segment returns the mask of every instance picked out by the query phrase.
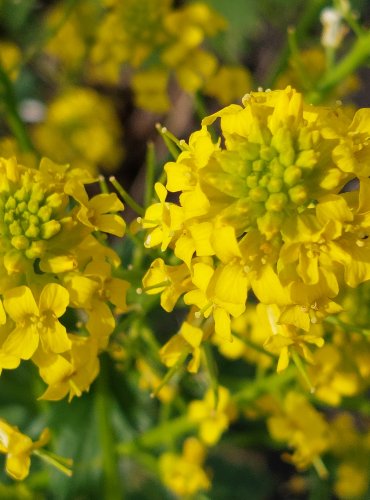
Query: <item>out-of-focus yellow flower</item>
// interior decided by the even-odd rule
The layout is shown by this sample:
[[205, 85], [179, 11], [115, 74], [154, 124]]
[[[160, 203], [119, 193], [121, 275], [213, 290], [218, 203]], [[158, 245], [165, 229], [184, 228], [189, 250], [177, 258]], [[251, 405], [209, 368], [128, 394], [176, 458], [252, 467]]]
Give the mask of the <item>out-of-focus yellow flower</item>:
[[341, 413], [336, 416], [331, 423], [331, 452], [340, 460], [336, 473], [334, 488], [335, 493], [343, 500], [359, 498], [364, 498], [370, 483], [370, 432], [368, 426], [365, 432], [359, 429], [353, 417], [347, 413]]
[[[314, 363], [308, 367], [308, 373], [313, 385], [315, 388], [315, 396], [330, 405], [337, 406], [340, 404], [342, 397], [350, 397], [355, 395], [366, 389], [370, 383], [370, 377], [361, 369], [362, 365], [367, 367], [370, 359], [370, 349], [366, 341], [362, 337], [356, 339], [356, 335], [345, 334], [345, 338], [340, 342], [335, 341], [339, 335], [339, 331], [332, 340], [332, 343], [328, 343], [321, 349], [314, 353], [313, 359]], [[356, 356], [357, 352], [362, 353], [360, 359]]]
[[14, 80], [18, 77], [19, 65], [21, 61], [21, 52], [19, 48], [14, 43], [7, 41], [0, 41], [0, 65], [2, 68], [8, 75], [10, 79]]
[[199, 424], [199, 437], [207, 445], [212, 446], [218, 442], [222, 434], [228, 427], [230, 422], [236, 418], [236, 408], [231, 399], [229, 391], [224, 387], [218, 386], [218, 398], [216, 402], [214, 390], [210, 389], [207, 391], [202, 401], [195, 400], [191, 402], [188, 407], [188, 411], [189, 419]]
[[192, 94], [203, 87], [216, 71], [218, 66], [217, 58], [203, 47], [207, 38], [215, 35], [227, 27], [224, 18], [202, 2], [196, 2], [177, 8], [172, 6], [172, 0], [147, 0], [140, 2], [130, 0], [126, 2], [112, 2], [97, 30], [97, 34], [91, 50], [88, 76], [94, 80], [115, 83], [124, 75], [122, 68], [126, 65], [130, 66], [129, 74], [133, 72], [132, 81], [136, 104], [145, 109], [156, 112], [166, 112], [170, 106], [167, 87], [172, 74], [179, 87]]
[[239, 100], [241, 95], [243, 95], [252, 90], [252, 81], [250, 73], [246, 69], [241, 66], [221, 66], [214, 75], [208, 78], [203, 90], [205, 94], [217, 99], [219, 103], [225, 106]]
[[5, 465], [6, 471], [13, 479], [20, 480], [25, 479], [28, 475], [31, 462], [30, 456], [33, 451], [44, 446], [49, 440], [49, 433], [48, 429], [45, 429], [38, 440], [34, 442], [27, 436], [21, 433], [18, 428], [10, 425], [2, 419], [0, 421], [0, 453], [6, 454], [6, 461]]
[[132, 78], [132, 88], [134, 92], [134, 97], [136, 105], [139, 107], [155, 113], [165, 113], [170, 107], [170, 102], [168, 94], [168, 78], [169, 76], [166, 70], [159, 68], [152, 68], [154, 69], [142, 70], [135, 73]]
[[284, 454], [284, 458], [294, 463], [298, 469], [305, 469], [314, 463], [322, 454], [328, 450], [330, 442], [329, 426], [322, 415], [312, 406], [304, 395], [294, 392], [289, 392], [284, 400], [283, 407], [281, 413], [270, 417], [267, 421], [268, 428], [272, 437], [278, 441], [286, 442], [289, 447], [293, 448], [293, 454]]
[[123, 157], [122, 138], [122, 131], [114, 107], [109, 99], [100, 95], [92, 89], [84, 88], [72, 88], [65, 91], [48, 105], [45, 121], [35, 126], [31, 132], [37, 149], [44, 155], [52, 158], [58, 163], [70, 163], [73, 168], [85, 169], [95, 174], [100, 168], [107, 171], [112, 171], [116, 169]]
[[187, 438], [184, 443], [182, 455], [169, 452], [162, 454], [159, 459], [159, 468], [162, 479], [165, 485], [177, 495], [182, 498], [187, 498], [203, 490], [208, 490], [211, 486], [211, 481], [202, 467], [205, 457], [205, 448], [196, 438]]
[[92, 61], [103, 77], [104, 73], [104, 66], [107, 61], [114, 63], [116, 70], [116, 75], [118, 78], [121, 63], [127, 62], [135, 68], [139, 67], [152, 52], [166, 40], [166, 36], [163, 26], [163, 19], [170, 8], [171, 0], [144, 0], [140, 2], [133, 0], [123, 2], [115, 2], [105, 16], [98, 29], [95, 43], [92, 50]]

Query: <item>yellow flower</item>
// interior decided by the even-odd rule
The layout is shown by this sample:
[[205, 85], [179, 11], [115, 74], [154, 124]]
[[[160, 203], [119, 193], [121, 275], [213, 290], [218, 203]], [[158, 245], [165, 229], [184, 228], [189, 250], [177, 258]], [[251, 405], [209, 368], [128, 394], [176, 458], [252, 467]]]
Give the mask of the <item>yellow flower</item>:
[[228, 428], [229, 424], [236, 416], [236, 409], [231, 400], [230, 393], [226, 387], [218, 386], [218, 398], [216, 402], [214, 392], [211, 388], [207, 391], [202, 401], [195, 400], [191, 402], [188, 407], [188, 411], [189, 419], [199, 424], [199, 436], [204, 443], [211, 446], [218, 442], [223, 432]]
[[60, 355], [56, 354], [52, 356], [39, 349], [33, 358], [33, 360], [38, 367], [41, 378], [48, 384], [48, 387], [39, 399], [49, 400], [51, 401], [60, 400], [68, 394], [68, 399], [70, 402], [74, 396], [80, 397], [84, 391], [88, 391], [92, 383], [99, 373], [98, 344], [96, 339], [74, 335], [68, 335], [69, 339], [71, 343], [71, 347], [67, 354]]
[[88, 44], [94, 35], [97, 24], [101, 15], [101, 7], [100, 2], [91, 2], [88, 0], [81, 0], [68, 12], [68, 16], [66, 16], [64, 1], [55, 2], [51, 8], [47, 10], [45, 21], [47, 31], [53, 32], [53, 36], [49, 37], [46, 44], [43, 48], [46, 53], [53, 58], [57, 58], [59, 64], [62, 63], [62, 69], [68, 73], [74, 73], [80, 70], [85, 60]]
[[289, 392], [284, 400], [283, 407], [281, 413], [271, 417], [267, 421], [268, 428], [271, 435], [275, 440], [286, 442], [289, 447], [293, 448], [293, 454], [284, 454], [283, 457], [293, 463], [299, 469], [305, 469], [318, 459], [321, 454], [328, 450], [330, 443], [329, 426], [322, 416], [309, 402], [304, 395], [294, 392]]
[[174, 366], [179, 359], [186, 353], [192, 353], [192, 359], [188, 365], [188, 372], [195, 373], [198, 371], [200, 363], [201, 351], [200, 347], [202, 342], [204, 341], [207, 335], [202, 329], [193, 325], [186, 321], [184, 321], [179, 332], [175, 335], [161, 348], [160, 353], [161, 360], [166, 366], [170, 367]]
[[257, 304], [257, 312], [261, 322], [266, 328], [265, 332], [267, 337], [263, 345], [266, 350], [279, 356], [277, 367], [277, 372], [281, 372], [287, 368], [289, 364], [291, 355], [295, 353], [304, 358], [309, 363], [313, 363], [313, 358], [309, 346], [311, 344], [320, 347], [324, 345], [323, 333], [322, 328], [318, 325], [313, 325], [310, 329], [309, 333], [301, 332], [297, 327], [283, 324], [279, 324], [278, 318], [281, 317], [278, 306]]
[[83, 184], [76, 182], [69, 182], [64, 191], [80, 203], [80, 207], [77, 212], [77, 217], [80, 222], [95, 231], [100, 231], [122, 237], [125, 230], [125, 224], [122, 218], [116, 214], [111, 212], [118, 212], [123, 210], [124, 206], [115, 193], [105, 193], [96, 195], [89, 199]]
[[195, 313], [196, 317], [203, 315], [206, 319], [212, 313], [215, 323], [215, 334], [227, 340], [231, 340], [230, 315], [236, 317], [243, 313], [245, 309], [245, 303], [247, 291], [247, 282], [245, 277], [239, 266], [221, 266], [215, 271], [210, 264], [203, 262], [195, 262], [192, 268], [192, 282], [196, 288], [186, 293], [184, 297], [184, 303], [196, 305], [199, 311]]
[[170, 101], [168, 95], [169, 76], [167, 70], [159, 68], [152, 68], [154, 69], [141, 70], [133, 75], [132, 80], [132, 88], [134, 92], [134, 98], [137, 106], [146, 110], [156, 113], [163, 113], [168, 111], [170, 107]]
[[8, 73], [9, 79], [16, 80], [18, 73], [19, 67], [21, 60], [21, 52], [17, 45], [11, 42], [7, 41], [0, 41], [0, 64], [4, 70]]
[[184, 443], [182, 456], [171, 452], [167, 452], [161, 455], [159, 459], [159, 466], [160, 474], [165, 485], [177, 495], [182, 498], [186, 498], [197, 493], [202, 490], [208, 490], [211, 486], [210, 480], [202, 467], [205, 457], [205, 448], [196, 438], [187, 438]]
[[172, 311], [179, 297], [188, 290], [191, 285], [189, 270], [185, 264], [174, 266], [167, 266], [162, 259], [158, 258], [152, 262], [150, 268], [145, 275], [143, 279], [144, 290], [149, 294], [154, 294], [161, 293], [161, 306], [168, 312]]
[[339, 349], [337, 345], [327, 344], [313, 354], [313, 365], [307, 367], [309, 376], [315, 389], [315, 396], [330, 405], [337, 406], [340, 404], [342, 397], [348, 397], [353, 396], [358, 393], [361, 387], [361, 379], [358, 374], [357, 366], [352, 361], [346, 350]]
[[90, 88], [73, 87], [66, 90], [48, 104], [47, 111], [44, 122], [35, 126], [32, 131], [32, 136], [37, 149], [44, 155], [52, 158], [57, 162], [71, 164], [73, 168], [83, 168], [95, 175], [100, 168], [110, 172], [116, 169], [123, 157], [122, 140], [122, 132], [116, 112], [111, 101]]
[[217, 99], [219, 103], [226, 106], [240, 99], [239, 97], [252, 89], [252, 81], [250, 73], [243, 66], [221, 66], [214, 75], [208, 79], [204, 88], [204, 93]]
[[182, 227], [182, 221], [183, 217], [181, 208], [174, 203], [166, 202], [167, 192], [166, 188], [161, 184], [157, 182], [154, 187], [157, 195], [159, 199], [159, 203], [154, 203], [147, 208], [144, 218], [142, 221], [142, 227], [146, 229], [151, 229], [144, 243], [146, 247], [150, 248], [161, 244], [161, 250], [164, 251], [168, 247], [175, 235]]
[[27, 436], [21, 433], [18, 428], [10, 425], [0, 418], [0, 453], [6, 454], [6, 461], [5, 465], [6, 471], [13, 479], [20, 480], [24, 479], [28, 476], [31, 461], [30, 456], [34, 450], [44, 446], [49, 440], [49, 433], [48, 429], [45, 429], [38, 440], [34, 442]]
[[71, 343], [67, 335], [65, 327], [59, 322], [57, 318], [63, 315], [69, 303], [69, 296], [67, 290], [58, 284], [50, 283], [42, 289], [39, 299], [38, 306], [31, 291], [27, 286], [16, 287], [4, 293], [4, 306], [6, 311], [15, 323], [15, 329], [9, 334], [2, 347], [5, 353], [24, 359], [28, 359], [32, 357], [36, 350], [40, 342], [43, 349], [48, 352], [61, 353], [70, 349]]
[[135, 68], [141, 65], [156, 47], [160, 46], [167, 38], [163, 26], [163, 19], [170, 8], [171, 0], [144, 0], [140, 2], [133, 0], [128, 0], [124, 2], [114, 2], [111, 8], [106, 14], [98, 27], [96, 40], [92, 50], [92, 62], [95, 67], [96, 74], [100, 77], [104, 77], [105, 65], [107, 61], [114, 64], [116, 78], [118, 78], [121, 63], [127, 62]]
[[337, 414], [331, 423], [331, 441], [332, 439], [331, 451], [335, 457], [339, 460], [339, 464], [337, 468], [334, 486], [334, 490], [340, 499], [365, 498], [370, 482], [370, 434], [368, 425], [359, 427], [353, 416], [348, 413]]

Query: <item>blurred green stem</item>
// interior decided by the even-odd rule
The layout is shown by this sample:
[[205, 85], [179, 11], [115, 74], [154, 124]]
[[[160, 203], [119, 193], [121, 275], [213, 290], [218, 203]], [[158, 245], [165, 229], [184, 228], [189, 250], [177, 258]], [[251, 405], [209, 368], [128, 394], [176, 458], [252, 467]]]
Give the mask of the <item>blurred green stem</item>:
[[109, 180], [117, 191], [121, 197], [124, 202], [134, 211], [141, 216], [144, 216], [144, 210], [131, 196], [123, 187], [117, 180], [114, 176], [110, 176]]
[[29, 136], [26, 128], [19, 114], [18, 109], [17, 100], [13, 89], [13, 85], [6, 72], [1, 65], [0, 67], [0, 95], [4, 105], [6, 118], [8, 125], [18, 142], [20, 147], [23, 152], [31, 152], [36, 153], [35, 149]]
[[[327, 0], [312, 0], [304, 3], [306, 7], [295, 28], [297, 42], [300, 43], [305, 37], [309, 29], [313, 23], [318, 21], [318, 17], [321, 10], [327, 4]], [[290, 53], [288, 41], [286, 41], [282, 49], [279, 57], [272, 70], [265, 80], [265, 87], [269, 89], [273, 87], [278, 76], [283, 72], [287, 65], [289, 59]]]
[[111, 400], [108, 391], [108, 371], [107, 360], [103, 355], [101, 358], [101, 369], [98, 380], [98, 388], [95, 401], [95, 408], [96, 408], [100, 442], [103, 459], [103, 483], [104, 499], [115, 500], [123, 500], [124, 496], [122, 491], [122, 487], [119, 476], [117, 454], [111, 420]]
[[326, 97], [327, 93], [348, 76], [352, 74], [370, 58], [370, 32], [367, 32], [355, 41], [351, 49], [341, 60], [338, 64], [330, 69], [318, 83], [315, 90], [307, 96], [308, 102], [314, 104], [318, 104]]
[[188, 416], [185, 415], [166, 422], [151, 429], [145, 432], [135, 440], [127, 443], [122, 443], [118, 444], [117, 449], [118, 453], [123, 454], [130, 454], [135, 455], [135, 451], [137, 447], [152, 448], [161, 445], [170, 439], [173, 440], [191, 431], [194, 431], [197, 427], [197, 423], [190, 420]]
[[296, 371], [294, 366], [287, 368], [283, 373], [274, 373], [261, 379], [257, 379], [240, 391], [233, 395], [232, 399], [236, 402], [251, 402], [258, 398], [262, 394], [266, 392], [272, 393], [281, 386], [292, 380], [296, 378]]
[[154, 184], [155, 170], [155, 153], [154, 146], [153, 142], [148, 142], [147, 146], [146, 159], [146, 175], [145, 182], [144, 203], [144, 207], [147, 208], [152, 202]]

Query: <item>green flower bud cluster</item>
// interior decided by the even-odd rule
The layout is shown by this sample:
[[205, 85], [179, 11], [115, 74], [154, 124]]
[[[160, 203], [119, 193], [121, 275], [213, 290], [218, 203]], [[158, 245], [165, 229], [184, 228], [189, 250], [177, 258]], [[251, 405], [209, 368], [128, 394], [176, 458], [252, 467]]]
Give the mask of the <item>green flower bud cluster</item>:
[[40, 183], [36, 182], [26, 173], [22, 179], [22, 186], [16, 185], [8, 192], [1, 193], [0, 198], [0, 232], [7, 250], [12, 248], [22, 252], [29, 259], [34, 259], [41, 256], [45, 245], [44, 241], [50, 239], [61, 231], [61, 225], [58, 214], [61, 208], [65, 206], [65, 202], [66, 196], [61, 193], [55, 193], [49, 194], [45, 188]]

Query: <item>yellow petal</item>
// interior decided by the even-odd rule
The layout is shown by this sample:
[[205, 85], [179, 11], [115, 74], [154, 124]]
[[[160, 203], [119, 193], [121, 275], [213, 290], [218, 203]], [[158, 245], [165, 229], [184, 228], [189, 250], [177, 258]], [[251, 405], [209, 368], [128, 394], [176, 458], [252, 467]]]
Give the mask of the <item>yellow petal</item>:
[[52, 311], [58, 318], [64, 314], [69, 303], [69, 294], [67, 290], [60, 285], [53, 283], [48, 283], [43, 289], [40, 296], [39, 304], [40, 314], [47, 311]]
[[23, 359], [30, 359], [36, 350], [38, 346], [39, 342], [39, 335], [33, 325], [29, 326], [19, 327], [13, 330], [9, 335], [5, 341], [2, 347], [3, 351], [7, 354]]
[[16, 287], [4, 293], [4, 305], [5, 309], [9, 315], [16, 323], [22, 321], [29, 316], [38, 316], [39, 312], [38, 308], [30, 288], [24, 286]]

